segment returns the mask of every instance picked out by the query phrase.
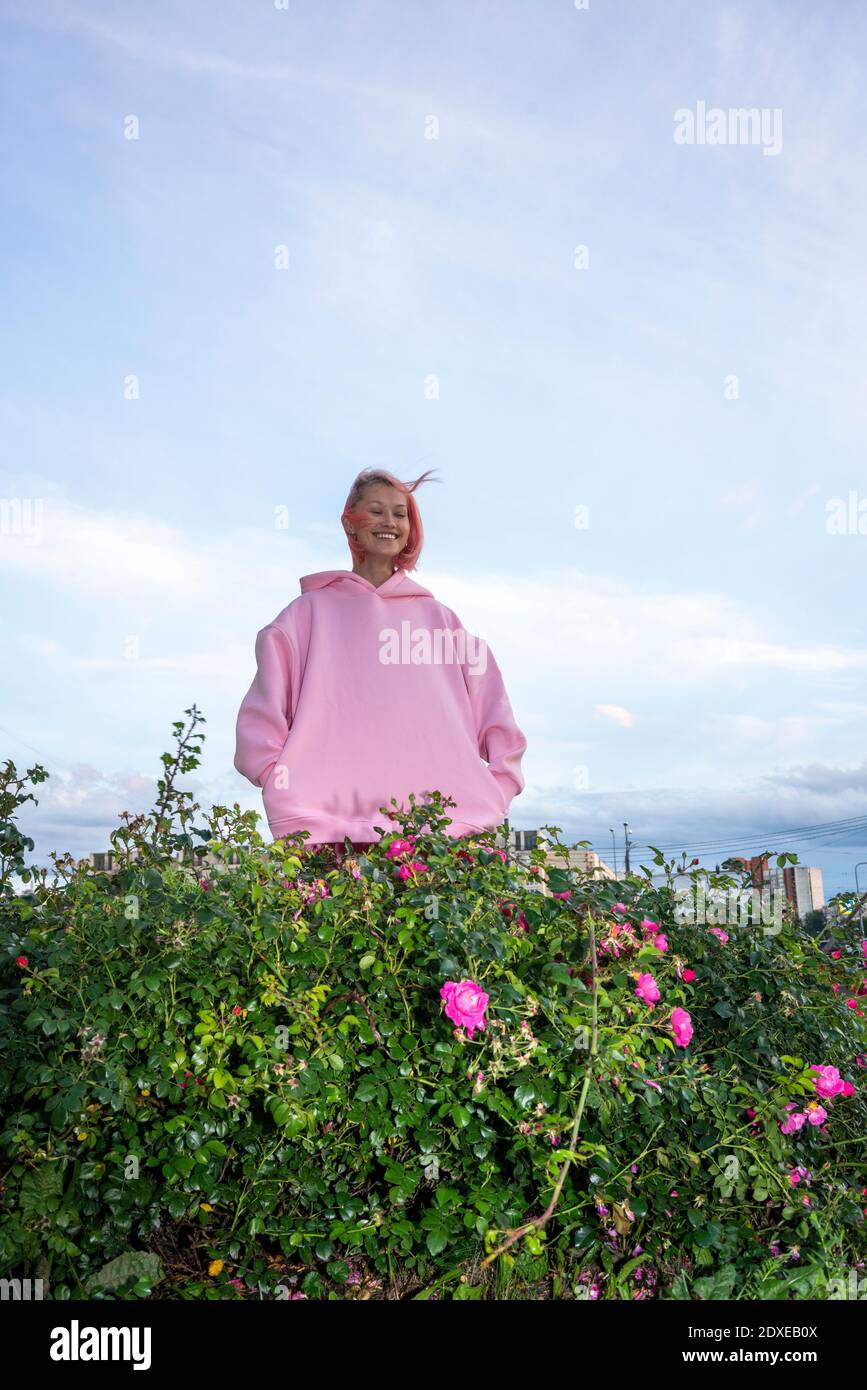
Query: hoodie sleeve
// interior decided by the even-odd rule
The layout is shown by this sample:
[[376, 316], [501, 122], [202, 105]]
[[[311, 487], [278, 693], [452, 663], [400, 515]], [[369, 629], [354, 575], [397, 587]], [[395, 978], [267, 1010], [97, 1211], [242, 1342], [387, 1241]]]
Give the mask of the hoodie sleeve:
[[473, 643], [478, 658], [474, 663], [468, 655], [463, 664], [464, 675], [474, 717], [480, 756], [484, 758], [502, 790], [506, 809], [514, 797], [522, 791], [525, 784], [521, 769], [521, 760], [527, 745], [526, 739], [516, 722], [500, 670], [487, 644], [476, 639]]
[[256, 786], [263, 786], [287, 739], [290, 725], [292, 662], [289, 642], [284, 630], [270, 623], [257, 634], [255, 648], [257, 668], [255, 677], [241, 704], [236, 723], [236, 751], [234, 761], [235, 768]]

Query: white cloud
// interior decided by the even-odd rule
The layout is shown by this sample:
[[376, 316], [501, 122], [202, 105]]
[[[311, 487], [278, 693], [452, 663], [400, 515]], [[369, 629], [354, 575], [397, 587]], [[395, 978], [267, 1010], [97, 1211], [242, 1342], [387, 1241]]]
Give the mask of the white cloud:
[[626, 728], [632, 728], [635, 722], [634, 715], [620, 706], [603, 704], [596, 704], [595, 708], [597, 712], [605, 718], [609, 719], [616, 723], [621, 727]]

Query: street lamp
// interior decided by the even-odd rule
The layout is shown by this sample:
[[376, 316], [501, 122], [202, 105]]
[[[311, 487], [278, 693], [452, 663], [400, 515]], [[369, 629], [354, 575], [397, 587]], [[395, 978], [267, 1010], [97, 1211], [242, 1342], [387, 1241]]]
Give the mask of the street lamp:
[[617, 858], [615, 832], [613, 828], [609, 828], [612, 839], [613, 857], [614, 862], [613, 865], [615, 876], [615, 879], [617, 875]]

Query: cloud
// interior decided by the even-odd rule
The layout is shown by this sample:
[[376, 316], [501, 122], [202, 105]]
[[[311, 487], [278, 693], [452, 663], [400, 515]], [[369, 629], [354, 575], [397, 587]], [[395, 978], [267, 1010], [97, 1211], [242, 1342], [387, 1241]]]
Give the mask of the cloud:
[[770, 774], [763, 780], [775, 786], [789, 788], [801, 794], [814, 794], [825, 797], [853, 791], [863, 794], [867, 811], [867, 759], [859, 764], [841, 768], [818, 763], [791, 767], [782, 772]]
[[598, 713], [604, 717], [613, 721], [623, 728], [633, 728], [635, 721], [633, 714], [620, 706], [603, 704], [596, 704], [595, 708]]
[[[163, 604], [168, 593], [176, 606], [213, 597], [219, 591], [223, 600], [264, 590], [315, 563], [323, 552], [313, 541], [278, 528], [274, 517], [263, 518], [261, 527], [246, 526], [207, 536], [155, 516], [91, 507], [71, 501], [61, 489], [49, 484], [35, 500], [41, 501], [38, 524], [28, 532], [0, 534], [0, 565], [30, 582], [41, 581], [71, 605], [97, 592], [105, 606], [137, 596], [147, 604]], [[43, 639], [42, 650], [47, 654], [60, 646], [53, 639]]]
[[867, 665], [867, 650], [848, 648], [832, 644], [806, 644], [800, 647], [761, 640], [736, 637], [708, 637], [696, 635], [691, 644], [689, 653], [682, 651], [683, 657], [697, 663], [706, 669], [733, 667], [742, 669], [757, 667], [801, 672], [806, 675], [819, 675], [827, 672], [864, 669]]

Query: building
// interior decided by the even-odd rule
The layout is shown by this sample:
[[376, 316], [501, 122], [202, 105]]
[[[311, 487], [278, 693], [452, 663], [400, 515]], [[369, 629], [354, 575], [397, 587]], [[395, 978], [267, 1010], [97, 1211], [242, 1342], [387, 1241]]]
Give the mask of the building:
[[819, 867], [800, 866], [786, 866], [782, 870], [772, 869], [769, 873], [769, 880], [772, 888], [781, 889], [798, 918], [803, 919], [812, 911], [824, 909], [825, 903], [822, 871]]
[[[570, 869], [599, 878], [617, 879], [615, 873], [594, 851], [577, 848], [568, 849], [566, 856], [548, 851], [546, 856], [548, 864], [553, 867]], [[509, 835], [509, 847], [521, 862], [529, 863], [532, 850], [539, 848], [547, 850], [548, 842], [544, 832], [540, 830], [512, 830]]]
[[[569, 869], [598, 878], [616, 879], [616, 874], [594, 851], [577, 848], [568, 849], [565, 856], [548, 851], [546, 859], [550, 867]], [[510, 831], [508, 841], [500, 835], [497, 841], [503, 849], [510, 849], [524, 865], [531, 863], [531, 852], [535, 849], [547, 849], [548, 841], [543, 831], [539, 830]], [[230, 868], [237, 867], [239, 860], [237, 852], [233, 850], [227, 859], [220, 858], [209, 851], [198, 851], [194, 863], [187, 857], [185, 861], [180, 856], [176, 856], [179, 865], [184, 862], [198, 870], [216, 866]], [[114, 873], [118, 867], [115, 854], [109, 851], [92, 853], [80, 862], [86, 863], [99, 872]], [[141, 857], [136, 850], [129, 856], [134, 862]]]
[[728, 860], [722, 865], [723, 869], [733, 869], [750, 874], [753, 886], [760, 890], [768, 887], [773, 891], [782, 892], [797, 917], [802, 920], [811, 911], [823, 909], [825, 904], [822, 872], [820, 868], [808, 866], [787, 866], [782, 869], [771, 867], [770, 857], [766, 855], [752, 858], [737, 857]]
[[[77, 862], [88, 865], [98, 872], [114, 873], [119, 866], [117, 861], [118, 857], [111, 850], [102, 852], [93, 852]], [[241, 862], [238, 854], [234, 849], [226, 860], [215, 855], [210, 851], [197, 853], [194, 867], [198, 869], [217, 865], [235, 868]], [[141, 861], [142, 855], [135, 849], [130, 852], [128, 858], [133, 863]], [[185, 862], [192, 868], [194, 863], [188, 856], [185, 860], [182, 856], [173, 856], [179, 865]]]

